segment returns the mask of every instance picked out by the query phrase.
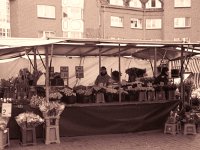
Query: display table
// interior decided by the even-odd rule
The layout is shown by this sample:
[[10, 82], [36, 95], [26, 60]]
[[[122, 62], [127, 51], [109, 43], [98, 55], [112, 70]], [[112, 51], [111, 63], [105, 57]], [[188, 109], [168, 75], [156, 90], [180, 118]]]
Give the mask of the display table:
[[[178, 105], [180, 101], [178, 100], [173, 100], [169, 101], [142, 102], [105, 103], [99, 104], [94, 103], [90, 104], [77, 104], [67, 105], [67, 106], [61, 115], [60, 120], [60, 136], [72, 136], [87, 135], [102, 134], [121, 133], [141, 131], [157, 129], [161, 129], [164, 128], [164, 124], [168, 116], [170, 111]], [[24, 106], [21, 108], [13, 107], [12, 116], [9, 122], [8, 127], [10, 130], [10, 138], [20, 138], [20, 129], [15, 120], [14, 117], [18, 115], [19, 113], [27, 111], [31, 111], [42, 116], [41, 112], [37, 109], [30, 108], [29, 106]], [[43, 137], [43, 126], [41, 125], [36, 128], [36, 133], [37, 137]]]

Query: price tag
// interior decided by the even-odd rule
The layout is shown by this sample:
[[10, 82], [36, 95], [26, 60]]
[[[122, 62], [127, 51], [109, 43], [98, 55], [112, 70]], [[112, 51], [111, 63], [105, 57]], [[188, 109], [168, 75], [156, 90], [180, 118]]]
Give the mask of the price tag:
[[75, 66], [76, 78], [84, 78], [84, 73], [83, 66]]
[[67, 66], [61, 66], [60, 69], [61, 78], [66, 79], [64, 78], [69, 78], [69, 67]]
[[12, 105], [11, 103], [2, 103], [2, 116], [5, 117], [11, 117]]

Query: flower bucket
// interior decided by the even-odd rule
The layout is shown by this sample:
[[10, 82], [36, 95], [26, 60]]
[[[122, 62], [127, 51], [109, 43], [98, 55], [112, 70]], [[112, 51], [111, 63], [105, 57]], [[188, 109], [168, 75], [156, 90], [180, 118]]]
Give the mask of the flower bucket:
[[159, 91], [156, 91], [156, 100], [166, 100], [165, 95], [165, 91], [163, 90]]
[[114, 94], [110, 93], [106, 93], [105, 96], [105, 102], [114, 102]]
[[148, 101], [154, 101], [155, 99], [155, 91], [148, 91], [147, 93], [147, 97]]
[[138, 101], [139, 95], [139, 91], [130, 91], [129, 94], [129, 101]]
[[61, 98], [61, 102], [68, 104], [72, 104], [76, 103], [76, 96], [64, 96]]
[[147, 95], [146, 91], [139, 91], [138, 96], [138, 100], [141, 101], [147, 101]]
[[90, 94], [89, 96], [77, 94], [77, 103], [88, 103], [92, 101], [92, 97]]
[[168, 96], [166, 97], [168, 100], [172, 100], [176, 99], [175, 94], [175, 90], [170, 90], [165, 92], [168, 93], [166, 95]]

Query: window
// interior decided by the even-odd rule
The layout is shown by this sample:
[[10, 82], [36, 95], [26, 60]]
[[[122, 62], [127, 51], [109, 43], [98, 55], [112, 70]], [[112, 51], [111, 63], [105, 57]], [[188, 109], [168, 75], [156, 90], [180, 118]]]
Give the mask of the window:
[[55, 7], [54, 6], [42, 5], [37, 5], [37, 17], [46, 18], [55, 19]]
[[124, 4], [123, 5], [123, 0], [110, 0], [110, 4], [113, 5], [123, 6]]
[[186, 37], [182, 38], [174, 38], [174, 41], [181, 41], [185, 43], [190, 42], [190, 38]]
[[68, 6], [72, 7], [76, 7], [83, 8], [84, 6], [84, 0], [62, 0], [62, 6], [67, 7], [65, 6], [69, 7]]
[[174, 0], [174, 7], [191, 7], [191, 0]]
[[4, 38], [11, 37], [10, 29], [0, 28], [0, 38]]
[[77, 7], [63, 7], [63, 18], [69, 18], [78, 19], [82, 19], [83, 18], [82, 15], [82, 9]]
[[74, 32], [68, 31], [70, 32], [63, 32], [63, 37], [73, 38], [77, 39], [78, 38], [82, 38], [83, 37], [83, 33], [81, 32]]
[[146, 19], [146, 29], [161, 29], [162, 27], [161, 19]]
[[44, 37], [55, 37], [56, 35], [54, 31], [40, 31], [39, 30], [38, 35], [39, 38]]
[[161, 4], [160, 0], [149, 0], [146, 4], [146, 8], [162, 8], [162, 4]]
[[114, 27], [123, 27], [123, 18], [121, 17], [111, 16], [111, 26]]
[[191, 25], [191, 18], [187, 17], [183, 18], [174, 18], [174, 28], [181, 28], [190, 27]]
[[142, 29], [142, 19], [131, 18], [131, 28], [135, 28]]
[[142, 8], [142, 4], [140, 0], [130, 0], [129, 5], [129, 7], [140, 8]]
[[82, 32], [83, 32], [84, 28], [83, 20], [73, 19], [63, 19], [62, 22], [62, 30], [65, 31]]

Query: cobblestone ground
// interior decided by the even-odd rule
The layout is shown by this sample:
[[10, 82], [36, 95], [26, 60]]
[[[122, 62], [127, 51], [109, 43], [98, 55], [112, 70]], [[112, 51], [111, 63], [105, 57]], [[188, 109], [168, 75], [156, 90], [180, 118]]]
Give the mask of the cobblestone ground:
[[170, 150], [199, 150], [200, 148], [200, 133], [199, 133], [195, 135], [184, 135], [180, 133], [180, 134], [175, 135], [165, 134], [164, 135], [162, 131], [155, 130], [157, 131], [153, 131], [134, 133], [119, 134], [99, 135], [86, 136], [70, 137], [62, 137], [61, 139], [61, 143], [59, 144], [55, 144], [45, 145], [42, 139], [37, 139], [37, 145], [35, 146], [29, 146], [23, 147], [19, 145], [19, 140], [11, 140], [10, 142], [10, 146], [5, 149], [16, 150]]

